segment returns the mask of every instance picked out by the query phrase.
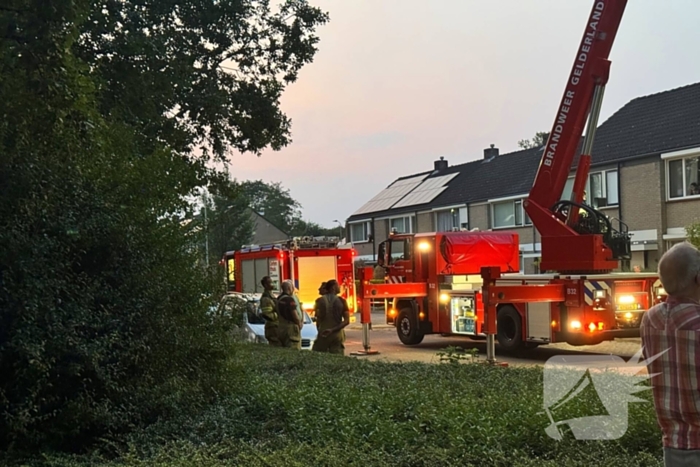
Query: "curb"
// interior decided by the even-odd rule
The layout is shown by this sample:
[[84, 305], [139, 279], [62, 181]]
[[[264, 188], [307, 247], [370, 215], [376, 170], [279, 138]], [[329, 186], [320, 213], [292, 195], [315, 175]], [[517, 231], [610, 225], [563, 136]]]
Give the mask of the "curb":
[[[385, 324], [376, 324], [372, 323], [371, 326], [371, 330], [390, 329], [394, 329], [395, 327], [396, 326]], [[354, 330], [362, 330], [363, 328], [361, 323], [353, 323], [349, 325], [348, 324], [347, 329]]]

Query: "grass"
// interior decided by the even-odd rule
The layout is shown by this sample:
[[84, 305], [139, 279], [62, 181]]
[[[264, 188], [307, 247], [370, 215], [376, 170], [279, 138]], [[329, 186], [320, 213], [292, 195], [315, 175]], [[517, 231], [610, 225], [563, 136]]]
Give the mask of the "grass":
[[[648, 402], [630, 404], [629, 426], [623, 438], [607, 441], [579, 441], [570, 436], [560, 441], [549, 438], [544, 430], [550, 422], [542, 408], [542, 370], [537, 368], [503, 368], [472, 364], [385, 363], [304, 352], [293, 352], [261, 346], [238, 345], [230, 364], [229, 389], [203, 410], [187, 411], [131, 434], [128, 438], [112, 440], [92, 456], [64, 456], [52, 453], [43, 458], [6, 459], [5, 465], [89, 466], [126, 466], [328, 466], [449, 466], [519, 466], [662, 465], [661, 437], [648, 390], [637, 395]], [[595, 393], [585, 391], [577, 401], [561, 409], [560, 418], [585, 415], [596, 406]]]

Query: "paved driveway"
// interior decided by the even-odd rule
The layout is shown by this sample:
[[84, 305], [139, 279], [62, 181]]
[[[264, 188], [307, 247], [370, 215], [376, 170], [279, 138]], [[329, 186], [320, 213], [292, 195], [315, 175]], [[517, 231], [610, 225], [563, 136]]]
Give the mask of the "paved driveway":
[[[439, 335], [430, 335], [425, 337], [422, 343], [416, 346], [407, 346], [402, 344], [398, 338], [395, 328], [382, 323], [382, 315], [372, 316], [374, 324], [369, 334], [371, 350], [379, 351], [379, 355], [363, 356], [357, 358], [368, 358], [372, 360], [395, 361], [419, 361], [429, 363], [437, 363], [441, 360], [437, 354], [449, 346], [459, 346], [466, 350], [476, 349], [481, 360], [486, 358], [486, 348], [485, 341], [473, 341], [464, 337], [443, 337]], [[638, 338], [629, 338], [606, 342], [592, 346], [573, 346], [563, 343], [545, 345], [533, 350], [519, 352], [515, 355], [503, 353], [496, 343], [496, 356], [498, 361], [505, 362], [509, 365], [529, 366], [534, 365], [543, 366], [550, 357], [561, 355], [613, 355], [620, 356], [626, 361], [640, 350], [642, 341]], [[358, 320], [346, 329], [346, 352], [349, 353], [363, 350], [362, 327]]]

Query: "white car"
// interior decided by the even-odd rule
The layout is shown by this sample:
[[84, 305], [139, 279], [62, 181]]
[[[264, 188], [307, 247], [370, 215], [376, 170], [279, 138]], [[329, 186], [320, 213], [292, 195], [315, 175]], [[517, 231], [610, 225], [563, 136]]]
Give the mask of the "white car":
[[[224, 314], [233, 317], [237, 326], [236, 333], [241, 340], [246, 342], [267, 344], [264, 330], [265, 322], [260, 313], [260, 302], [261, 294], [251, 294], [228, 292], [222, 299], [218, 307], [216, 314], [220, 316]], [[311, 350], [318, 335], [318, 331], [316, 325], [305, 311], [303, 311], [303, 326], [301, 332], [301, 346], [302, 350]]]

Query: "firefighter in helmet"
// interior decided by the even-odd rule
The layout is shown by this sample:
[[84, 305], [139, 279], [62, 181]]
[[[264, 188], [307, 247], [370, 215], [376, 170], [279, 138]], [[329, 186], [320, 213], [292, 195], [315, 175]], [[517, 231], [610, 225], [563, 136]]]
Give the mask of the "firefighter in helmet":
[[280, 341], [278, 335], [279, 322], [277, 308], [277, 301], [272, 292], [273, 289], [271, 277], [266, 276], [261, 279], [261, 285], [263, 286], [264, 290], [260, 301], [261, 313], [265, 321], [265, 336], [270, 346], [280, 346]]
[[301, 330], [303, 326], [302, 317], [296, 301], [293, 295], [294, 287], [292, 281], [284, 281], [281, 286], [282, 292], [277, 298], [277, 308], [279, 321], [278, 330], [278, 334], [281, 347], [291, 348], [301, 350]]
[[318, 337], [314, 343], [313, 350], [323, 352], [344, 355], [345, 348], [344, 344], [345, 340], [345, 334], [344, 329], [349, 323], [349, 308], [346, 300], [338, 295], [340, 291], [340, 287], [337, 280], [331, 280], [326, 283], [325, 294], [316, 301], [315, 308], [315, 314], [317, 318]]

